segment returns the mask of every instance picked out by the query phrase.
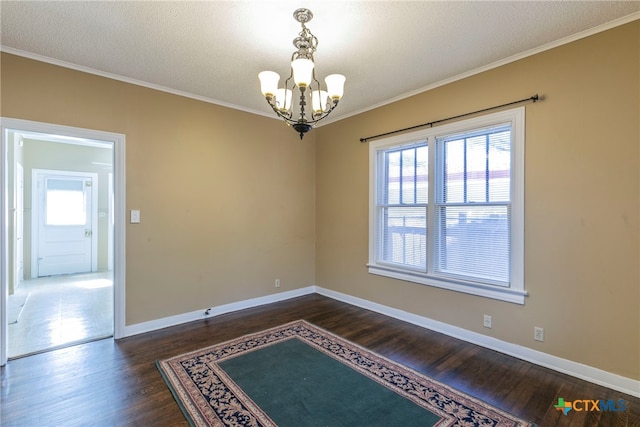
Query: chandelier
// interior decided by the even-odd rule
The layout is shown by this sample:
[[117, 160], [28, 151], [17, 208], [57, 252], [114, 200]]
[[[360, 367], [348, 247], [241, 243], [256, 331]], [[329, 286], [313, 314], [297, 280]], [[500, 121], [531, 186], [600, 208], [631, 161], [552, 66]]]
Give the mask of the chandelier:
[[[313, 55], [317, 48], [318, 40], [305, 25], [313, 18], [312, 12], [304, 8], [296, 10], [293, 14], [294, 19], [301, 24], [302, 30], [292, 42], [297, 50], [292, 54], [290, 76], [285, 80], [283, 88], [277, 87], [281, 76], [273, 71], [264, 71], [258, 74], [261, 85], [261, 91], [274, 112], [297, 131], [302, 139], [306, 132], [310, 131], [316, 123], [328, 116], [330, 112], [334, 110], [343, 94], [345, 76], [338, 74], [329, 75], [325, 78], [326, 90], [322, 90], [319, 82], [315, 76]], [[298, 103], [295, 114], [292, 108], [294, 93]], [[311, 105], [310, 112], [307, 106]]]

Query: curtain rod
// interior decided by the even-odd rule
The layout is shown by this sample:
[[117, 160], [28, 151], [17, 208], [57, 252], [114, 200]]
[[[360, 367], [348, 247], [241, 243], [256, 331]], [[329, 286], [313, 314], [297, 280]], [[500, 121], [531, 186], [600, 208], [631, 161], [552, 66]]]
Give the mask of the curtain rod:
[[442, 119], [401, 129], [388, 132], [364, 138], [360, 138], [360, 142], [364, 143], [370, 140], [414, 129], [427, 126], [433, 127], [433, 125], [452, 120], [476, 114], [493, 110], [498, 109], [517, 104], [528, 102], [532, 102], [534, 103], [541, 99], [537, 93], [531, 97], [487, 108]]

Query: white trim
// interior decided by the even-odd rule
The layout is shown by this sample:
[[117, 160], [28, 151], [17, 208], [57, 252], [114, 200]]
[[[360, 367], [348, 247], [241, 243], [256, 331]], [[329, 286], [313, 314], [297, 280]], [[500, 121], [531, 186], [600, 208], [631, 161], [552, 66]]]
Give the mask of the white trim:
[[8, 150], [7, 132], [4, 128], [4, 126], [0, 126], [0, 182], [4, 183], [0, 187], [0, 288], [0, 366], [6, 365], [8, 358], [8, 275], [9, 266], [8, 259], [8, 197], [7, 185], [8, 181]]
[[[125, 297], [126, 293], [125, 234], [125, 205], [126, 199], [125, 170], [126, 136], [122, 134], [11, 118], [0, 117], [1, 148], [0, 172], [3, 178], [2, 182], [6, 182], [7, 152], [7, 146], [6, 135], [8, 130], [42, 133], [96, 141], [107, 141], [113, 143], [113, 150], [114, 188], [115, 192], [114, 205], [115, 220], [114, 255], [114, 339], [122, 338], [125, 322], [126, 304]], [[6, 307], [8, 300], [8, 256], [7, 251], [8, 239], [7, 196], [5, 185], [0, 185], [1, 198], [0, 203], [0, 221], [2, 225], [0, 243], [0, 366], [6, 364], [7, 360], [8, 335]]]
[[363, 299], [316, 286], [315, 290], [318, 294], [359, 307], [363, 308], [437, 332], [505, 354], [590, 382], [640, 398], [640, 381], [631, 379], [596, 368], [501, 340], [401, 310]]
[[124, 337], [124, 331], [126, 320], [126, 139], [125, 135], [119, 134], [114, 142], [113, 153], [113, 184], [114, 198], [113, 203], [114, 225], [113, 246], [114, 268], [113, 272], [114, 288], [114, 339], [119, 339]]
[[232, 303], [207, 308], [154, 320], [132, 325], [125, 326], [124, 335], [126, 337], [157, 330], [219, 315], [273, 303], [314, 293], [315, 291], [315, 286], [306, 287], [298, 289]]
[[368, 271], [369, 273], [405, 281], [408, 281], [439, 288], [497, 300], [523, 305], [528, 294], [527, 291], [487, 285], [477, 284], [470, 282], [457, 282], [450, 280], [445, 281], [419, 273], [414, 275], [407, 271], [402, 271], [384, 268], [378, 265], [368, 265]]
[[114, 201], [112, 196], [114, 193], [114, 188], [113, 184], [114, 180], [113, 176], [113, 172], [108, 172], [108, 190], [107, 194], [109, 195], [108, 210], [107, 214], [108, 230], [107, 237], [108, 235], [108, 247], [107, 251], [108, 255], [107, 270], [109, 271], [113, 271], [114, 265], [114, 207]]

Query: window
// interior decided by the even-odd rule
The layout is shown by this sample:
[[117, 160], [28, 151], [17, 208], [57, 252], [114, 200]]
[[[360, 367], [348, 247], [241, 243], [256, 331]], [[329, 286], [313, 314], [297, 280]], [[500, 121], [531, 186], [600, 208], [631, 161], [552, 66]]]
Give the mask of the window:
[[46, 208], [45, 225], [85, 225], [87, 221], [86, 200], [84, 190], [84, 181], [76, 179], [60, 179], [46, 178], [46, 196], [45, 204]]
[[370, 145], [370, 241], [369, 272], [375, 274], [522, 304], [526, 295], [523, 282], [524, 107], [468, 120], [376, 141]]

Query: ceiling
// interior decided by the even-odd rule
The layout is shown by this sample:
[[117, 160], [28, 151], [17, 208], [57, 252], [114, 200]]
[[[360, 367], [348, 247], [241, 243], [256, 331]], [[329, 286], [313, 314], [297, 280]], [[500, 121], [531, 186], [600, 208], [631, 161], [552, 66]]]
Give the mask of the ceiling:
[[636, 19], [640, 19], [640, 1], [332, 1], [328, 0], [236, 1], [2, 1], [0, 5], [1, 47], [4, 51], [155, 88], [258, 114], [276, 117], [260, 93], [257, 75], [261, 70], [274, 70], [285, 78], [289, 71], [288, 63], [294, 49], [292, 41], [300, 31], [300, 24], [293, 19], [293, 10], [302, 7], [311, 9], [315, 17], [306, 25], [319, 40], [315, 61], [319, 81], [332, 72], [347, 76], [344, 97], [328, 121], [334, 121], [440, 85]]

